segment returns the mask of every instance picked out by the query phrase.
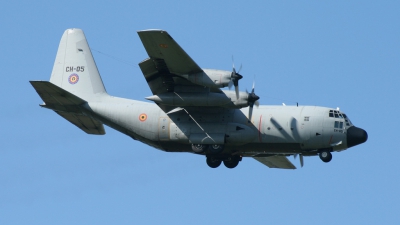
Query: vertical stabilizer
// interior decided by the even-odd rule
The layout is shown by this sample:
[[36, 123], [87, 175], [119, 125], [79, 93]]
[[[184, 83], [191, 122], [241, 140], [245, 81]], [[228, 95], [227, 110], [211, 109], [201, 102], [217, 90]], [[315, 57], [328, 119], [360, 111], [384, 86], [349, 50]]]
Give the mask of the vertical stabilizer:
[[50, 82], [68, 91], [85, 100], [88, 100], [100, 94], [105, 94], [106, 92], [102, 81], [83, 31], [80, 29], [72, 28], [74, 29], [67, 29], [64, 33], [61, 39], [51, 76]]

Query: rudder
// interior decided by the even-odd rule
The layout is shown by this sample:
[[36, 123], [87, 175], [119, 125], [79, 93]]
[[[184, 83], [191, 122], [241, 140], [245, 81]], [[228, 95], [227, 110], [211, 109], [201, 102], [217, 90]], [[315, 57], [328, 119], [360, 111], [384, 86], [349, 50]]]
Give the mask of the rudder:
[[106, 91], [85, 36], [81, 29], [72, 28], [65, 31], [61, 39], [54, 65], [50, 79], [50, 82], [80, 97], [85, 100], [89, 100], [99, 94], [106, 94]]

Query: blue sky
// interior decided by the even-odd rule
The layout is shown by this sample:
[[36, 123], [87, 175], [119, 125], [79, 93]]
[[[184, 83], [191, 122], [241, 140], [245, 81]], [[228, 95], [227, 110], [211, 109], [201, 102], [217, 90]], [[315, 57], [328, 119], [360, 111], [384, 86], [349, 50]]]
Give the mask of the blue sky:
[[[2, 76], [0, 87], [2, 96], [0, 141], [0, 224], [278, 224], [400, 224], [400, 196], [399, 169], [400, 150], [397, 144], [399, 123], [400, 27], [400, 3], [396, 1], [178, 1], [62, 1], [9, 1], [2, 3], [0, 57]], [[148, 57], [135, 31], [156, 28], [167, 30], [174, 38], [201, 67], [231, 70], [233, 54], [237, 65], [243, 64], [241, 90], [250, 89], [255, 76], [257, 94], [262, 104], [294, 104], [339, 107], [349, 116], [354, 124], [365, 129], [370, 137], [366, 143], [333, 155], [331, 163], [324, 163], [317, 157], [305, 157], [305, 167], [294, 171], [270, 169], [252, 159], [244, 159], [237, 168], [230, 170], [223, 167], [211, 169], [206, 165], [204, 157], [187, 153], [165, 153], [133, 140], [107, 127], [105, 136], [89, 136], [51, 111], [37, 106], [42, 102], [28, 80], [49, 80], [60, 38], [66, 28], [83, 28], [91, 48], [128, 62], [124, 63], [97, 52], [93, 53], [108, 93], [117, 96], [139, 100], [151, 94], [137, 63]]]

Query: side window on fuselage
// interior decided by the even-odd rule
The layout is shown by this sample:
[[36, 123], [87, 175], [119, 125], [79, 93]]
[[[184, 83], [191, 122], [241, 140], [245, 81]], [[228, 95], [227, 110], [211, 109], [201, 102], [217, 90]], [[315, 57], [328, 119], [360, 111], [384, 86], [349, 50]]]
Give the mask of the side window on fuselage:
[[343, 124], [344, 126], [343, 122], [338, 121], [334, 121], [334, 128], [341, 129], [343, 129]]

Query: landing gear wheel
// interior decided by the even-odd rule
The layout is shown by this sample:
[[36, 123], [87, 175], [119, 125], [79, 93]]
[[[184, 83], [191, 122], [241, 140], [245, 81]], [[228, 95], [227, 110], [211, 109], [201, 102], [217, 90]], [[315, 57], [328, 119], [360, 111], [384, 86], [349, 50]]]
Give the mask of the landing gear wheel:
[[203, 153], [208, 146], [207, 145], [199, 144], [192, 144], [192, 150], [196, 153]]
[[332, 159], [332, 155], [330, 151], [321, 151], [319, 154], [320, 159], [324, 162], [326, 163], [331, 161]]
[[207, 160], [206, 161], [208, 166], [212, 168], [216, 168], [220, 166], [222, 162], [221, 160], [216, 159], [212, 157], [207, 157]]
[[233, 158], [230, 158], [226, 160], [224, 160], [224, 165], [228, 168], [232, 169], [236, 167], [239, 163], [240, 159], [236, 157], [231, 157]]
[[209, 148], [210, 153], [217, 154], [222, 152], [224, 148], [224, 146], [223, 145], [213, 144], [215, 145], [210, 145]]

